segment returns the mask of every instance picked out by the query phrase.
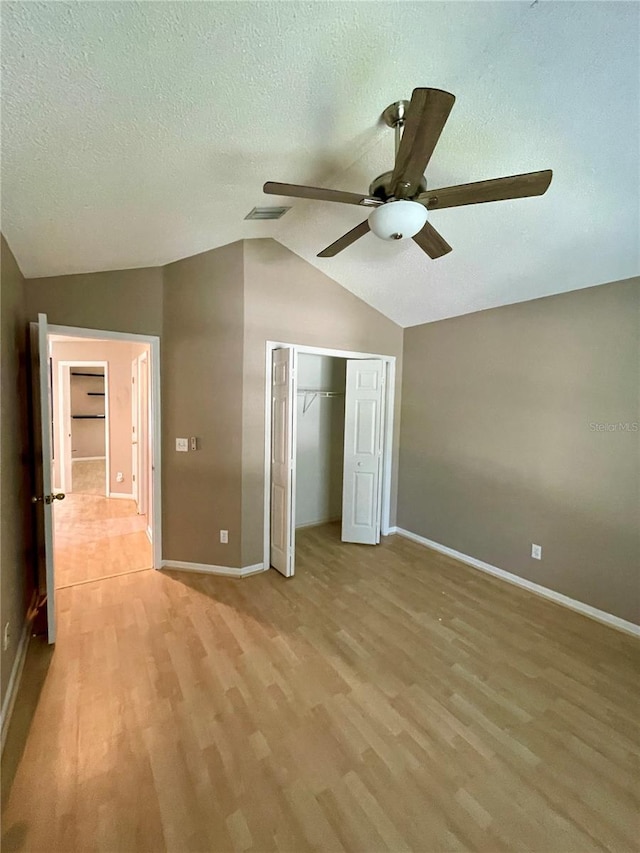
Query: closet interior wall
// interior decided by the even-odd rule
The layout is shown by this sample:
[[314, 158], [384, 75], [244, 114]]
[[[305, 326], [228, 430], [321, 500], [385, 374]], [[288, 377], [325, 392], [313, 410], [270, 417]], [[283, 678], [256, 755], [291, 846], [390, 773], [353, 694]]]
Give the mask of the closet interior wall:
[[344, 430], [346, 360], [328, 356], [300, 353], [298, 357], [297, 374], [298, 381], [297, 406], [296, 503], [295, 523], [297, 528], [339, 520], [342, 513], [343, 452]]

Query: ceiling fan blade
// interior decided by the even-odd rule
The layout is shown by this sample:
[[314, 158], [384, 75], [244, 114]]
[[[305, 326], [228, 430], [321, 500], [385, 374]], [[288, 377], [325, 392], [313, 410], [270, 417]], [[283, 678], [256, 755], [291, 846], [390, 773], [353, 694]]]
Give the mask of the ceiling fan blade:
[[356, 226], [318, 254], [317, 257], [332, 257], [353, 243], [358, 239], [370, 231], [368, 220], [364, 220], [363, 222]]
[[426, 88], [418, 88], [413, 91], [407, 113], [404, 128], [390, 184], [395, 198], [410, 198], [416, 193], [433, 152], [455, 101], [454, 95], [438, 89]]
[[452, 251], [452, 248], [428, 221], [419, 233], [414, 236], [413, 240], [433, 259], [440, 257]]
[[438, 189], [431, 190], [418, 196], [416, 200], [426, 205], [428, 209], [442, 209], [451, 207], [541, 195], [545, 193], [550, 184], [552, 176], [552, 169], [535, 172], [459, 185]]
[[266, 182], [263, 187], [264, 193], [286, 196], [366, 206], [380, 206], [383, 202], [379, 199], [360, 194], [323, 188], [273, 182]]

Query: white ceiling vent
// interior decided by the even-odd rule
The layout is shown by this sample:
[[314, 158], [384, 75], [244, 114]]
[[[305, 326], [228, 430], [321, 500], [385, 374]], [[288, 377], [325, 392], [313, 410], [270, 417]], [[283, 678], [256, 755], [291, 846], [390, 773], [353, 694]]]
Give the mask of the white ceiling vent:
[[268, 207], [254, 207], [250, 213], [245, 218], [245, 220], [272, 220], [281, 218], [291, 207], [282, 207], [270, 206]]

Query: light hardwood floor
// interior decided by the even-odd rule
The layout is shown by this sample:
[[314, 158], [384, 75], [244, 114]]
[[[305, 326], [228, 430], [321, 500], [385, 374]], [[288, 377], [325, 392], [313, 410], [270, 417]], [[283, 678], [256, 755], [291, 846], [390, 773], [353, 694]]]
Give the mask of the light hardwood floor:
[[[336, 526], [300, 531], [297, 576], [287, 581], [274, 571], [240, 580], [198, 575], [149, 571], [64, 589], [58, 594], [59, 640], [47, 672], [46, 649], [32, 646], [6, 753], [15, 777], [4, 810], [4, 851], [311, 851], [538, 851], [544, 853], [638, 850], [638, 641], [396, 536], [376, 548], [340, 545]], [[26, 728], [30, 707], [35, 710], [23, 750], [15, 731]]]
[[71, 493], [62, 501], [54, 503], [55, 547], [55, 570], [56, 588], [67, 586], [152, 566], [152, 548], [146, 533], [147, 517], [138, 515], [133, 500], [107, 498], [103, 496]]

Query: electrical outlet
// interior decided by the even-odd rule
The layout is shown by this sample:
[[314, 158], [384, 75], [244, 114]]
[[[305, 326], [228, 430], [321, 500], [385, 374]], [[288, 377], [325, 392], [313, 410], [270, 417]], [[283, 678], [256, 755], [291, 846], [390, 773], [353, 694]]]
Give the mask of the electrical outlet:
[[3, 651], [6, 651], [8, 649], [10, 640], [10, 622], [6, 622], [3, 633]]
[[228, 544], [228, 530], [222, 530], [221, 528], [220, 533], [220, 542], [223, 544]]
[[542, 545], [532, 544], [531, 549], [531, 557], [538, 560], [542, 560]]
[[186, 438], [176, 438], [176, 451], [183, 452], [188, 452], [189, 448], [189, 440]]
[[121, 483], [124, 481], [124, 477], [123, 472], [117, 472], [116, 477], [116, 482]]

